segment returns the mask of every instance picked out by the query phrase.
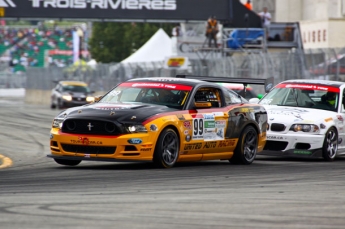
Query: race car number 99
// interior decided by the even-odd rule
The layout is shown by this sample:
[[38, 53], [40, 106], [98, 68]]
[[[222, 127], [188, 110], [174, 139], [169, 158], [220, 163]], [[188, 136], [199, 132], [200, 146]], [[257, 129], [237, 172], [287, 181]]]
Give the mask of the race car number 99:
[[198, 118], [193, 120], [193, 138], [198, 139], [202, 138], [203, 135], [204, 123], [202, 118]]

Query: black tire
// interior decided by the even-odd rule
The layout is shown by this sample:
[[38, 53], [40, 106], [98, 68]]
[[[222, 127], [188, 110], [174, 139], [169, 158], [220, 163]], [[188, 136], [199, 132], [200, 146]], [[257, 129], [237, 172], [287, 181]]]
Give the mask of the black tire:
[[59, 98], [57, 101], [57, 108], [59, 109], [63, 109], [63, 103]]
[[51, 104], [51, 109], [55, 109], [56, 107], [56, 105], [52, 103]]
[[236, 147], [234, 153], [233, 157], [229, 160], [232, 164], [242, 164], [247, 165], [251, 164], [254, 160], [256, 156], [258, 145], [258, 134], [255, 128], [251, 126], [247, 126], [242, 132]]
[[338, 135], [336, 129], [333, 127], [332, 127], [326, 132], [322, 150], [322, 155], [325, 161], [332, 161], [334, 160], [337, 153], [338, 147]]
[[174, 166], [179, 156], [179, 146], [180, 148], [179, 138], [177, 134], [173, 129], [169, 128], [167, 128], [162, 131], [159, 137], [156, 145], [154, 154], [153, 159], [154, 164], [158, 167], [163, 168], [170, 168]]
[[56, 163], [63, 165], [70, 166], [75, 166], [81, 163], [81, 160], [73, 160], [57, 159], [56, 158], [54, 159]]

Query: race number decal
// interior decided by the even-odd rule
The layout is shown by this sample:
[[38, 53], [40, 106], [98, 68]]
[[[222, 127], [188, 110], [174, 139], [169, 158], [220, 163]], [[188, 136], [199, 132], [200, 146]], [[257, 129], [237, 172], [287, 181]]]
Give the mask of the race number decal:
[[203, 139], [204, 127], [204, 119], [202, 118], [197, 118], [193, 119], [193, 134], [192, 139], [196, 140], [199, 139]]

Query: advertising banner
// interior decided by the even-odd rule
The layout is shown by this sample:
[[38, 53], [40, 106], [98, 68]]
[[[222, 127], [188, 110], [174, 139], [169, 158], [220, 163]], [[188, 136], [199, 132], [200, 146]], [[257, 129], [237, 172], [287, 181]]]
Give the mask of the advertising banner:
[[65, 19], [87, 19], [117, 21], [131, 21], [135, 20], [142, 21], [148, 21], [152, 20], [163, 21], [202, 21], [206, 21], [211, 15], [215, 15], [220, 20], [231, 20], [233, 2], [239, 2], [234, 0], [217, 0], [215, 4], [214, 0], [0, 0], [0, 16], [4, 18], [20, 18], [18, 19], [32, 18], [37, 19], [42, 18]]

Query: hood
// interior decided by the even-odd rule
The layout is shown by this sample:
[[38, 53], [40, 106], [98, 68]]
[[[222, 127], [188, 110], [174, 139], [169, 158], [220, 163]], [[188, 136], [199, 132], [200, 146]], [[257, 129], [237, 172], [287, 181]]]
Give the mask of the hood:
[[331, 111], [322, 110], [297, 107], [271, 106], [273, 105], [264, 105], [265, 108], [267, 112], [268, 118], [268, 122], [273, 123], [271, 122], [278, 123], [288, 123], [299, 122], [303, 123], [308, 122], [308, 123], [312, 122], [316, 122], [334, 116], [335, 112]]
[[91, 94], [92, 93], [84, 92], [65, 92], [62, 94], [69, 95], [70, 95], [74, 97], [85, 97]]
[[144, 121], [148, 118], [152, 116], [166, 112], [176, 111], [177, 109], [170, 108], [166, 106], [141, 103], [132, 103], [134, 104], [126, 103], [113, 104], [105, 103], [96, 103], [83, 106], [70, 108], [60, 114], [66, 114], [66, 118], [86, 119], [105, 120], [109, 120], [116, 121], [122, 123], [124, 122], [129, 123], [140, 123]]

